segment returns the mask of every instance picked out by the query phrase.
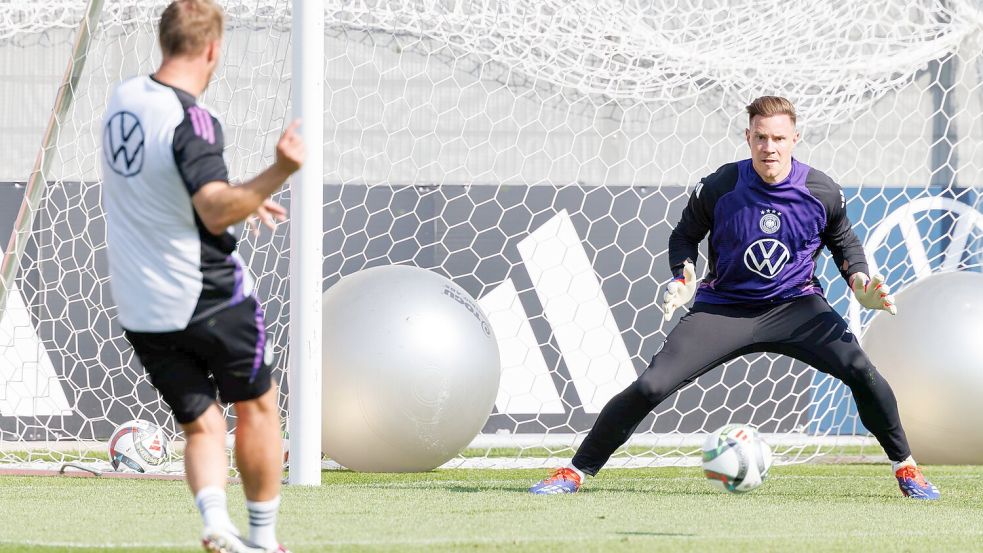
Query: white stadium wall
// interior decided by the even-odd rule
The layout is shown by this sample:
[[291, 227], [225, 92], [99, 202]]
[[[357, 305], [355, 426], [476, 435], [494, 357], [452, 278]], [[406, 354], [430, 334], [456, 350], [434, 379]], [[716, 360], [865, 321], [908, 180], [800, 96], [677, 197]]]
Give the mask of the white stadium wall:
[[[464, 62], [449, 66], [436, 56], [398, 55], [385, 46], [344, 36], [327, 38], [325, 182], [335, 184], [570, 184], [618, 186], [690, 186], [719, 165], [748, 155], [742, 134], [747, 122], [742, 106], [707, 97], [655, 109], [645, 105], [595, 107], [584, 99], [567, 107], [537, 90], [520, 90], [476, 77]], [[951, 86], [944, 101], [939, 86], [941, 65], [928, 62], [914, 77], [911, 84], [835, 125], [816, 125], [800, 119], [803, 140], [796, 152], [800, 159], [824, 170], [845, 186], [923, 186], [940, 183], [933, 176], [932, 156], [940, 136], [950, 136], [954, 144], [947, 144], [966, 184], [979, 183], [983, 174], [983, 124], [977, 115], [983, 108], [979, 61], [966, 51], [951, 62]], [[50, 30], [41, 37], [23, 38], [0, 49], [0, 92], [17, 108], [0, 111], [3, 147], [0, 151], [0, 182], [25, 182], [31, 170], [70, 51], [72, 31]], [[272, 32], [258, 40], [236, 40], [249, 32], [231, 30], [226, 40], [224, 76], [207, 90], [204, 101], [223, 110], [228, 133], [238, 137], [272, 132], [256, 125], [270, 116], [254, 111], [282, 87], [268, 51], [287, 51], [289, 38], [284, 32]], [[100, 63], [113, 71], [92, 77], [103, 91], [122, 77], [151, 71], [159, 57], [153, 36], [126, 37], [123, 49], [110, 49]], [[261, 169], [247, 144], [229, 144], [231, 173], [245, 178]], [[77, 122], [97, 125], [103, 109], [103, 96], [83, 97], [75, 108]], [[77, 180], [93, 180], [97, 175], [84, 171]], [[944, 114], [943, 101], [956, 108]], [[81, 128], [78, 135], [96, 136]], [[94, 144], [79, 144], [94, 151]]]

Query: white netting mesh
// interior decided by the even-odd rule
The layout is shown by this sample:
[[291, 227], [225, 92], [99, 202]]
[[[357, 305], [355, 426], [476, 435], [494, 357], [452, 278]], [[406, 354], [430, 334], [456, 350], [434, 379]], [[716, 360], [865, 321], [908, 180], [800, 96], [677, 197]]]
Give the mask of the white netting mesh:
[[[938, 268], [981, 269], [978, 193], [983, 174], [983, 6], [979, 1], [785, 2], [392, 1], [329, 2], [326, 13], [325, 286], [365, 266], [409, 262], [449, 275], [482, 302], [496, 326], [505, 365], [496, 408], [473, 455], [490, 456], [503, 446], [511, 460], [560, 455], [588, 429], [601, 405], [644, 367], [669, 330], [652, 303], [666, 277], [666, 240], [693, 183], [722, 164], [745, 156], [743, 104], [763, 93], [780, 93], [798, 104], [804, 139], [796, 154], [844, 184], [851, 215], [877, 264], [898, 287]], [[54, 446], [53, 440], [99, 440], [128, 418], [152, 418], [174, 429], [119, 333], [108, 295], [98, 194], [98, 123], [112, 83], [156, 68], [155, 20], [165, 1], [108, 2], [58, 143], [47, 192], [17, 281], [24, 306], [8, 304], [0, 331], [0, 446], [9, 451]], [[641, 425], [634, 445], [618, 462], [648, 462], [694, 452], [694, 436], [726, 422], [750, 422], [788, 442], [801, 435], [827, 439], [779, 447], [779, 453], [796, 460], [831, 451], [831, 436], [863, 434], [844, 387], [779, 356], [759, 355], [730, 363], [677, 394]], [[245, 179], [271, 161], [272, 146], [290, 111], [289, 1], [226, 1], [229, 17], [224, 64], [204, 98], [224, 116], [231, 173]], [[26, 181], [85, 4], [81, 2], [0, 2], [0, 87], [24, 105], [0, 116], [4, 131], [0, 181]], [[243, 252], [259, 282], [280, 367], [286, 367], [287, 228], [257, 240], [244, 236]], [[830, 260], [821, 264], [830, 299], [860, 331], [867, 316], [852, 311]], [[6, 453], [5, 460], [35, 459], [39, 454]], [[4, 198], [20, 198], [9, 185]]]

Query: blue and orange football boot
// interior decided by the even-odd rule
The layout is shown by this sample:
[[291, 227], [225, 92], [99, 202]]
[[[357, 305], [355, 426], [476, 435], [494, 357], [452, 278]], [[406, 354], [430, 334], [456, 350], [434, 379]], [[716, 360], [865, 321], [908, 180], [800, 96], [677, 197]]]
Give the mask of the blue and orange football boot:
[[895, 472], [899, 487], [905, 497], [923, 500], [937, 500], [942, 497], [937, 487], [932, 484], [925, 479], [919, 467], [911, 465], [904, 465]]
[[529, 489], [530, 493], [542, 495], [563, 494], [574, 493], [578, 491], [581, 485], [581, 479], [577, 472], [570, 468], [558, 468], [551, 473], [550, 476], [541, 481]]

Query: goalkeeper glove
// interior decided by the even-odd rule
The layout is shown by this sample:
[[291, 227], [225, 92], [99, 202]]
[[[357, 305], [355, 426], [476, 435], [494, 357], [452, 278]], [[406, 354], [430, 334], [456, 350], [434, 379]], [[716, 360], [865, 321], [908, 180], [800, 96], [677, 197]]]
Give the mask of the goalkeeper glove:
[[697, 283], [695, 268], [692, 262], [686, 261], [683, 267], [683, 277], [674, 279], [667, 285], [663, 300], [663, 309], [665, 320], [669, 320], [675, 310], [689, 302], [695, 294]]
[[875, 275], [870, 279], [865, 273], [855, 273], [850, 278], [850, 284], [857, 300], [861, 305], [867, 308], [885, 310], [894, 316], [897, 312], [894, 296], [890, 294], [890, 289], [884, 282], [883, 276], [879, 275]]

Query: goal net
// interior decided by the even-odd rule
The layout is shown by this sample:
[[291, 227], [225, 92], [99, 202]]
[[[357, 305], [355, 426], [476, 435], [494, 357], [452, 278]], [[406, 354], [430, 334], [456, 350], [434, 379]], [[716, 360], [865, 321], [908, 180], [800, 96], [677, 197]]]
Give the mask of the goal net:
[[[724, 163], [747, 157], [744, 105], [760, 94], [788, 96], [799, 109], [799, 159], [828, 173], [843, 186], [850, 216], [872, 262], [897, 290], [936, 270], [981, 270], [983, 251], [983, 6], [976, 0], [802, 1], [478, 0], [333, 0], [325, 2], [323, 287], [362, 268], [409, 263], [449, 276], [480, 301], [498, 337], [503, 366], [494, 412], [471, 446], [451, 466], [543, 466], [569, 456], [606, 402], [642, 372], [676, 321], [664, 322], [656, 303], [668, 278], [667, 238], [696, 182]], [[0, 245], [6, 246], [43, 143], [48, 164], [36, 179], [42, 188], [26, 238], [0, 320], [0, 460], [6, 463], [97, 461], [114, 426], [129, 419], [152, 420], [177, 437], [177, 428], [122, 336], [109, 290], [99, 176], [101, 117], [112, 86], [126, 77], [153, 72], [160, 60], [154, 34], [164, 0], [107, 1], [82, 52], [76, 48], [86, 1], [0, 1], [0, 89], [7, 107], [0, 115]], [[883, 454], [859, 422], [848, 388], [814, 369], [778, 355], [760, 354], [728, 362], [679, 391], [645, 419], [611, 466], [694, 462], [702, 435], [728, 422], [750, 423], [765, 433], [781, 460], [793, 462], [840, 456], [879, 458]], [[291, 116], [290, 1], [229, 0], [223, 62], [203, 98], [224, 119], [227, 159], [234, 179], [246, 180], [271, 162], [275, 141]], [[284, 225], [255, 237], [243, 230], [241, 247], [265, 309], [287, 416], [289, 229]], [[855, 307], [829, 256], [822, 256], [818, 270], [830, 301], [860, 334], [872, 315]], [[58, 92], [71, 59], [85, 60], [77, 80]], [[69, 99], [66, 110], [52, 110], [56, 98]], [[289, 207], [289, 189], [275, 197]]]

